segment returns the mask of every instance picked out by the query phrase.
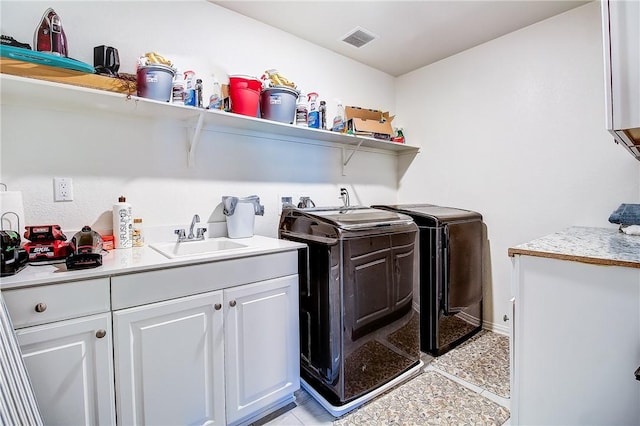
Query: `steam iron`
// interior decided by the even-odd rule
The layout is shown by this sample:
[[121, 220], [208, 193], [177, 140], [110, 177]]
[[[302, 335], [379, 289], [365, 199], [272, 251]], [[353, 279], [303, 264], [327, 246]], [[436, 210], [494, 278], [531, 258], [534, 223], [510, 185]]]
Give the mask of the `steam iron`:
[[44, 52], [59, 56], [66, 57], [68, 56], [68, 49], [66, 36], [62, 27], [61, 19], [52, 8], [48, 8], [45, 12], [34, 34], [34, 43], [37, 51]]

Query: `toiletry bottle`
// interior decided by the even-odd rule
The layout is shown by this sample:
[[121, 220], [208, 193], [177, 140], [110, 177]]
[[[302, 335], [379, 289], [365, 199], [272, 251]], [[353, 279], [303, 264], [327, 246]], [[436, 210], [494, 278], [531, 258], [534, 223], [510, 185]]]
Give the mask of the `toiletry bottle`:
[[320, 128], [320, 116], [318, 107], [317, 103], [318, 93], [314, 92], [310, 92], [307, 96], [308, 96], [308, 105], [309, 103], [308, 112], [308, 127], [313, 128]]
[[140, 247], [144, 246], [144, 238], [142, 220], [141, 218], [133, 218], [132, 243], [132, 247]]
[[337, 99], [337, 113], [333, 121], [332, 131], [339, 132], [345, 132], [345, 111], [341, 101]]
[[113, 205], [113, 225], [114, 245], [116, 249], [125, 248], [132, 248], [132, 230], [133, 226], [132, 219], [132, 209], [131, 204], [127, 203], [125, 196], [120, 196], [117, 203]]
[[295, 122], [297, 126], [308, 127], [308, 107], [306, 99], [307, 99], [306, 95], [301, 92], [298, 98], [297, 104], [296, 105], [296, 109]]

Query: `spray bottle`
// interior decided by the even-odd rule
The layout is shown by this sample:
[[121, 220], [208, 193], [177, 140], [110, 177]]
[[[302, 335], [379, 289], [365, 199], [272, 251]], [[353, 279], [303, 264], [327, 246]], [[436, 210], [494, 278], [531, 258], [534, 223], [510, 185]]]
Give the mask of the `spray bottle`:
[[309, 105], [308, 120], [308, 127], [313, 128], [320, 128], [320, 115], [317, 102], [318, 94], [315, 92], [311, 92], [307, 94], [308, 98]]
[[337, 112], [335, 118], [334, 116], [332, 131], [339, 132], [345, 132], [345, 112], [344, 107], [341, 100], [336, 99], [337, 103]]

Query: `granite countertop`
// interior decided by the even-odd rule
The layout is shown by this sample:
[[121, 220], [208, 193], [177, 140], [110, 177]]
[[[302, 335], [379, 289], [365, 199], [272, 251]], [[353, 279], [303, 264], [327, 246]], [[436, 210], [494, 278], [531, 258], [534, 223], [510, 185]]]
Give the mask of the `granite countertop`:
[[560, 259], [594, 264], [640, 268], [640, 236], [625, 234], [616, 229], [587, 227], [571, 227], [508, 249], [509, 256], [524, 255]]

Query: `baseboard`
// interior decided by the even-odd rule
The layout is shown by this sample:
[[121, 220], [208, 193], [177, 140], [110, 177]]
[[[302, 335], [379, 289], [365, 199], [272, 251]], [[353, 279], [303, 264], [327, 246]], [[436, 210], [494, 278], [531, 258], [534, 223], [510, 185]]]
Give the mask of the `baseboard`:
[[483, 323], [483, 329], [507, 336], [510, 336], [511, 332], [511, 328], [509, 325], [499, 324], [498, 324], [484, 320]]

